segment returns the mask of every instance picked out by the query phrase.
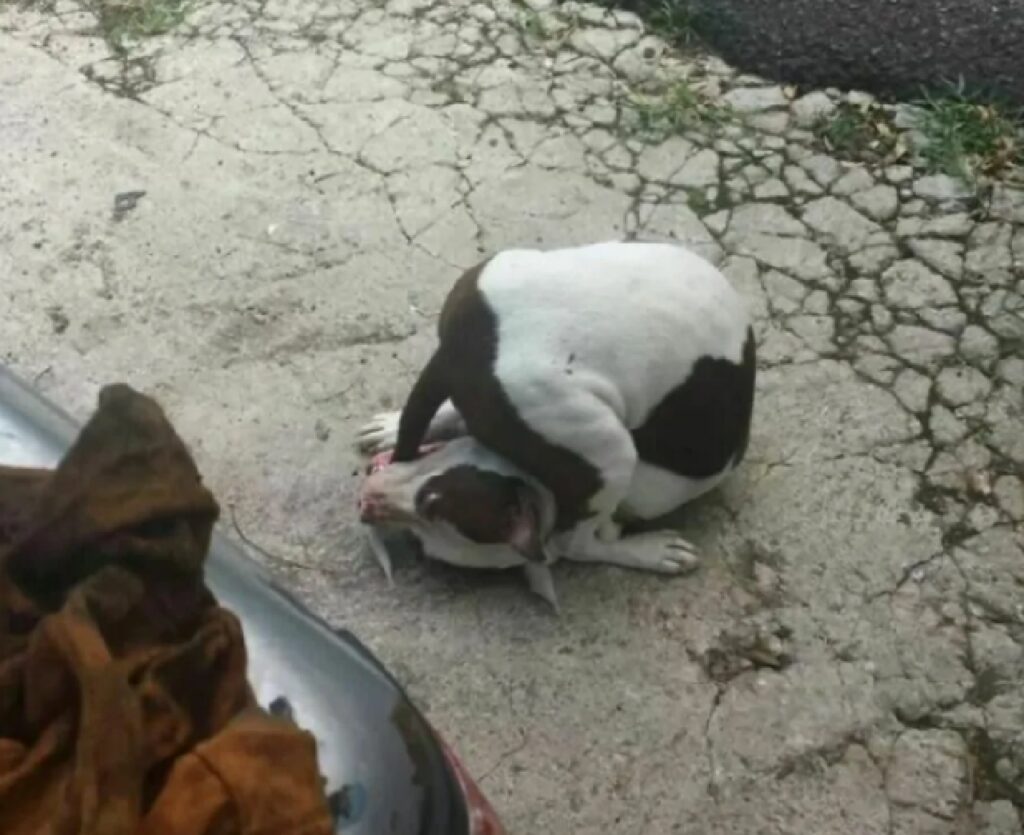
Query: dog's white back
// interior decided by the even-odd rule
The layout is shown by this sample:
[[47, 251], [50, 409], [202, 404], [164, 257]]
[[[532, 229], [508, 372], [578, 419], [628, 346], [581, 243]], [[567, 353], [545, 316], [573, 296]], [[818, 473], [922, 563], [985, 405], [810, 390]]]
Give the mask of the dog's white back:
[[[689, 250], [670, 244], [610, 242], [552, 251], [510, 250], [497, 254], [481, 273], [478, 287], [492, 308], [499, 313], [499, 347], [495, 372], [525, 420], [541, 432], [553, 421], [561, 420], [557, 406], [571, 388], [589, 389], [608, 402], [628, 429], [638, 428], [665, 394], [685, 380], [698, 358], [708, 356], [740, 362], [749, 320], [741, 300], [725, 277], [710, 263]], [[545, 367], [551, 369], [558, 392], [532, 389]]]

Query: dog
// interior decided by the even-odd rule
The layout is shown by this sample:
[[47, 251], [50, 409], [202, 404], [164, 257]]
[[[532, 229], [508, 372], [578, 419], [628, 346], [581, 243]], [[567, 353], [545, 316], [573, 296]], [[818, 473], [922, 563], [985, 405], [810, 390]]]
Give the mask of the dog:
[[458, 565], [501, 568], [523, 565], [534, 589], [555, 601], [547, 565], [561, 558], [667, 573], [687, 572], [698, 563], [694, 546], [671, 530], [623, 534], [623, 523], [656, 519], [714, 488], [740, 464], [748, 446], [754, 401], [757, 350], [746, 305], [724, 275], [701, 256], [674, 244], [611, 241], [555, 250], [505, 250], [461, 275], [446, 298], [439, 319], [437, 348], [421, 372], [401, 412], [380, 413], [360, 430], [357, 442], [365, 452], [393, 451], [373, 465], [359, 493], [360, 519], [369, 526], [401, 526], [419, 537], [428, 556]]

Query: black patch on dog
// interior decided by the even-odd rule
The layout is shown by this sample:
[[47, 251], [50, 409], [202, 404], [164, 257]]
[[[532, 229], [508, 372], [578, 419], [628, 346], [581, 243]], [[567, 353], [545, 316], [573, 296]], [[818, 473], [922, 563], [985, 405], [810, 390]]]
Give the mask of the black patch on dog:
[[483, 544], [507, 543], [522, 507], [522, 491], [527, 487], [522, 480], [466, 464], [454, 467], [428, 479], [419, 489], [415, 497], [415, 506], [418, 514], [429, 521], [440, 519], [447, 521], [469, 540]]
[[752, 329], [748, 328], [741, 361], [737, 364], [718, 358], [703, 357], [697, 361], [687, 380], [664, 397], [642, 426], [633, 432], [633, 439], [640, 459], [679, 475], [695, 479], [706, 478], [717, 474], [730, 464], [735, 466], [743, 457], [748, 446], [753, 407], [756, 370], [755, 342]]
[[557, 508], [556, 531], [568, 530], [589, 515], [589, 501], [604, 486], [599, 472], [591, 462], [564, 447], [552, 444], [531, 428], [521, 417], [493, 372], [498, 348], [498, 320], [477, 286], [486, 261], [463, 274], [448, 295], [439, 318], [439, 346], [417, 381], [402, 413], [394, 461], [408, 461], [414, 459], [432, 418], [444, 400], [450, 398], [464, 420], [468, 434], [530, 475], [552, 492]]

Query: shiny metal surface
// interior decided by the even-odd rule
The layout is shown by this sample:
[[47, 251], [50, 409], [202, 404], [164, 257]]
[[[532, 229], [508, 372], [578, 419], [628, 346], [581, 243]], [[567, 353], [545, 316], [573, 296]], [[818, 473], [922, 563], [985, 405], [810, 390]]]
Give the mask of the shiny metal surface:
[[[299, 724], [317, 737], [321, 767], [338, 814], [338, 831], [347, 835], [433, 835], [461, 835], [468, 832], [467, 814], [457, 782], [433, 732], [385, 669], [351, 633], [333, 631], [279, 588], [262, 569], [221, 536], [215, 535], [207, 564], [207, 583], [221, 602], [237, 614], [243, 625], [250, 659], [249, 676], [261, 705], [281, 709], [287, 704]], [[0, 465], [54, 466], [78, 432], [74, 421], [0, 366]]]

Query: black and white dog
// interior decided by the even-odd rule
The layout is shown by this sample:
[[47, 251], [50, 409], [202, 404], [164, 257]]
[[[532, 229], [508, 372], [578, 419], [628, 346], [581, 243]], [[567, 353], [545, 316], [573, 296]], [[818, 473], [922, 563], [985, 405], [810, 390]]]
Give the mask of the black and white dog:
[[[401, 413], [380, 414], [360, 431], [360, 444], [366, 452], [394, 451], [377, 460], [360, 493], [360, 515], [364, 524], [402, 527], [419, 537], [428, 556], [458, 565], [500, 568], [524, 565], [533, 588], [555, 602], [547, 565], [560, 558], [606, 563], [673, 574], [696, 566], [695, 550], [673, 531], [622, 534], [621, 522], [657, 518], [713, 488], [739, 464], [747, 447], [754, 400], [755, 345], [745, 304], [721, 272], [701, 257], [677, 245], [631, 242], [608, 242], [550, 251], [506, 250], [462, 275], [448, 295], [439, 319], [439, 346], [420, 375]], [[455, 438], [422, 452], [420, 444]]]

